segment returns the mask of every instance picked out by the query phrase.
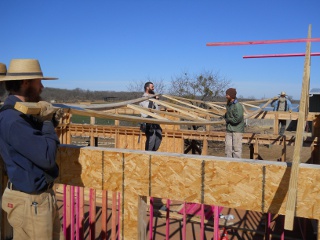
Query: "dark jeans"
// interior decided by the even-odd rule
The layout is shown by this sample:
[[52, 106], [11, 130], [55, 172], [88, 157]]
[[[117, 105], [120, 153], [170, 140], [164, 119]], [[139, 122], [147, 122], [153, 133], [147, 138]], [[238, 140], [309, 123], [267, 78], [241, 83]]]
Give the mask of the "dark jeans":
[[162, 131], [161, 127], [157, 124], [147, 124], [146, 135], [145, 151], [156, 151], [159, 149], [162, 139]]
[[279, 135], [283, 136], [285, 132], [286, 128], [286, 120], [279, 120], [279, 124], [280, 126], [279, 131]]

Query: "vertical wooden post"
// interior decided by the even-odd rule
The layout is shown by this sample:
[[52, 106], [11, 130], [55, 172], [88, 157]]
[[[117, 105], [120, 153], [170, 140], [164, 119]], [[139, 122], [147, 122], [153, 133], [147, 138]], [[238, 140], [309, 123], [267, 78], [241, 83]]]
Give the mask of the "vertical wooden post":
[[95, 234], [96, 216], [96, 190], [90, 188], [90, 197], [89, 216], [89, 239], [91, 240], [95, 239]]
[[282, 141], [283, 146], [282, 151], [281, 160], [282, 162], [286, 162], [286, 136], [283, 136], [282, 139], [283, 143]]
[[[119, 148], [120, 147], [119, 136], [119, 130], [118, 128], [120, 124], [120, 121], [119, 120], [115, 120], [115, 128], [116, 126], [115, 135], [115, 148]], [[118, 110], [116, 108], [115, 113], [118, 114]]]
[[[311, 43], [307, 41], [306, 46], [306, 50], [304, 66], [304, 72], [301, 92], [299, 112], [298, 119], [296, 136], [294, 148], [293, 158], [290, 177], [288, 193], [286, 208], [285, 225], [285, 230], [293, 230], [295, 213], [296, 207], [297, 189], [299, 176], [299, 172], [300, 156], [303, 140], [303, 135], [305, 123], [305, 117], [307, 104], [306, 99], [307, 99], [306, 95], [309, 95], [309, 91], [308, 86], [309, 88], [310, 74], [310, 59]], [[311, 24], [309, 24], [308, 38], [311, 38]]]
[[[201, 155], [207, 155], [208, 153], [208, 143], [207, 136], [210, 131], [210, 125], [206, 125], [205, 128], [206, 132], [205, 136], [203, 140], [203, 144], [202, 148]], [[210, 117], [208, 116], [205, 118], [208, 120], [210, 120]]]
[[112, 221], [111, 234], [111, 238], [112, 240], [116, 240], [117, 236], [117, 232], [116, 228], [117, 224], [117, 192], [112, 192]]
[[274, 112], [275, 115], [274, 120], [274, 133], [276, 136], [279, 132], [279, 117], [278, 112]]
[[70, 217], [70, 197], [70, 185], [63, 185], [64, 191], [64, 232], [66, 240], [70, 239], [71, 220]]
[[254, 150], [253, 159], [257, 160], [259, 157], [259, 152], [258, 154], [259, 150], [259, 142], [257, 138], [255, 140], [254, 146]]
[[[320, 164], [320, 148], [319, 144], [313, 144], [312, 149], [312, 163], [315, 164]], [[316, 138], [320, 139], [320, 115], [317, 115], [316, 119], [313, 122], [312, 133], [312, 137], [318, 137]]]
[[66, 125], [65, 129], [66, 133], [66, 134], [65, 138], [66, 136], [65, 142], [66, 140], [66, 144], [71, 144], [71, 134], [69, 130], [69, 128], [71, 121], [72, 114], [68, 114], [66, 118], [65, 120], [64, 118], [64, 121]]
[[[93, 130], [94, 130], [92, 126], [90, 134], [90, 146], [95, 146], [95, 139], [93, 135]], [[95, 125], [95, 117], [90, 117], [90, 123], [91, 125]]]
[[108, 235], [107, 234], [107, 227], [108, 211], [108, 192], [106, 190], [102, 190], [102, 209], [101, 218], [102, 222], [101, 223], [101, 239], [103, 240], [107, 239]]
[[147, 239], [147, 222], [145, 221], [147, 210], [147, 197], [145, 196], [138, 196], [138, 234], [138, 239], [145, 240]]

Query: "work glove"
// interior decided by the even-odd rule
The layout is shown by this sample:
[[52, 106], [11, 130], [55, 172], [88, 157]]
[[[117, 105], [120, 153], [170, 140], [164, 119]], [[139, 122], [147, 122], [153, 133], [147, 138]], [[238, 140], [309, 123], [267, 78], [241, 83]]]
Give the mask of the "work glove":
[[60, 108], [54, 113], [53, 117], [54, 115], [54, 120], [58, 122], [60, 122], [60, 119], [63, 117], [64, 113], [64, 109]]
[[54, 113], [53, 117], [53, 121], [54, 127], [57, 127], [59, 125], [61, 117], [62, 118], [64, 114], [64, 109], [60, 108]]
[[35, 118], [39, 120], [38, 121], [42, 122], [47, 121], [51, 121], [53, 117], [55, 110], [53, 106], [49, 103], [45, 101], [39, 101], [37, 104], [37, 105], [40, 109], [40, 111], [39, 115], [36, 115]]

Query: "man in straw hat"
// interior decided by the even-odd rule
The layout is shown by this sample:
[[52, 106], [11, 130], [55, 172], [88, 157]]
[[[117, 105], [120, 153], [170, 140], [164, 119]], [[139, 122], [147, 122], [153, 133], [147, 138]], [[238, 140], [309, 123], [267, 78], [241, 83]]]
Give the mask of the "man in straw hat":
[[[273, 101], [271, 103], [272, 108], [273, 106], [273, 111], [289, 111], [291, 114], [292, 110], [292, 105], [290, 100], [288, 98], [287, 100], [286, 94], [283, 90], [280, 94], [280, 96], [274, 97]], [[279, 120], [279, 124], [280, 126], [279, 131], [279, 135], [282, 136], [284, 135], [286, 128], [286, 120]]]
[[[0, 79], [4, 78], [6, 74], [7, 70], [6, 65], [2, 63], [0, 63]], [[5, 92], [4, 86], [3, 82], [0, 82], [0, 95], [3, 95]]]
[[[9, 95], [0, 111], [0, 153], [4, 161], [9, 180], [2, 198], [2, 208], [7, 214], [9, 223], [13, 228], [13, 239], [64, 239], [60, 223], [57, 203], [54, 191], [52, 189], [54, 181], [58, 176], [59, 170], [55, 160], [59, 141], [54, 128], [62, 114], [55, 114], [55, 110], [50, 103], [42, 101], [40, 95], [43, 89], [42, 80], [54, 80], [58, 78], [46, 77], [43, 76], [38, 60], [32, 59], [13, 59], [10, 63], [6, 76], [0, 79], [4, 83]], [[38, 116], [27, 115], [15, 110], [14, 106], [16, 102], [37, 102], [42, 111]]]
[[6, 74], [7, 71], [6, 66], [5, 64], [1, 63], [0, 64], [0, 79], [4, 78]]
[[226, 92], [227, 105], [226, 106], [226, 113], [224, 116], [226, 123], [225, 149], [226, 157], [241, 158], [242, 152], [242, 137], [244, 130], [244, 117], [243, 108], [236, 97], [237, 92], [235, 88], [229, 88]]

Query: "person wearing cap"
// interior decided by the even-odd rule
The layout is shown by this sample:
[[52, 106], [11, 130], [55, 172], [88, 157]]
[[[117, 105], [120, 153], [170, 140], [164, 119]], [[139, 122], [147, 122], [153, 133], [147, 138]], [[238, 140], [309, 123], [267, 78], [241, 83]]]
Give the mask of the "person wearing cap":
[[[60, 221], [56, 197], [52, 188], [55, 180], [58, 176], [59, 172], [58, 166], [55, 160], [57, 149], [59, 145], [59, 140], [55, 132], [55, 127], [62, 116], [61, 112], [57, 113], [51, 104], [41, 100], [40, 95], [43, 89], [42, 80], [54, 80], [58, 78], [44, 77], [37, 59], [12, 59], [6, 74], [0, 81], [4, 83], [5, 87], [9, 94], [0, 110], [0, 153], [2, 157], [9, 180], [2, 197], [2, 208], [7, 214], [8, 221], [13, 228], [13, 239], [64, 239]], [[41, 111], [39, 115], [35, 116], [24, 114], [14, 109], [14, 105], [18, 102], [37, 102]]]
[[[292, 110], [292, 104], [290, 100], [288, 98], [287, 100], [286, 94], [283, 90], [280, 94], [280, 96], [275, 97], [271, 103], [272, 108], [273, 106], [273, 111], [289, 111], [291, 114]], [[286, 128], [286, 120], [279, 120], [279, 124], [280, 126], [279, 131], [279, 135], [282, 136], [284, 135]]]
[[[159, 148], [162, 141], [162, 130], [159, 124], [154, 124], [148, 123], [141, 125], [146, 127], [144, 129], [140, 129], [145, 133], [146, 137], [145, 150], [148, 151], [157, 151]], [[144, 91], [143, 97], [149, 96], [155, 94], [154, 89], [154, 84], [151, 82], [146, 82], [144, 86]], [[154, 102], [149, 100], [145, 100], [139, 104], [141, 107], [154, 109], [159, 110], [159, 108], [158, 104]], [[150, 116], [146, 114], [142, 113], [141, 115], [142, 117], [149, 118]], [[157, 95], [155, 98], [157, 99]]]
[[244, 130], [245, 123], [244, 122], [244, 113], [243, 108], [236, 97], [237, 92], [235, 88], [230, 88], [226, 90], [226, 100], [227, 98], [226, 112], [224, 116], [226, 123], [225, 149], [226, 157], [235, 158], [241, 158], [242, 152], [242, 137]]

